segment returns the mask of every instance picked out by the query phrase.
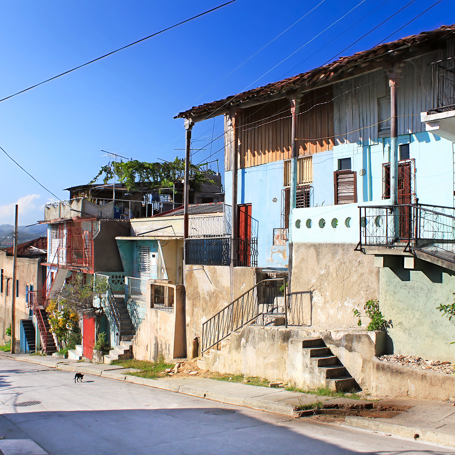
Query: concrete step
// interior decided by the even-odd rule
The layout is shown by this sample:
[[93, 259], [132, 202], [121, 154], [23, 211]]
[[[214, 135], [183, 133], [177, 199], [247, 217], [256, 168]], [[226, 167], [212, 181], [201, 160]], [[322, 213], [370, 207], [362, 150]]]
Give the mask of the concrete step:
[[310, 352], [310, 357], [324, 357], [329, 355], [333, 355], [330, 349], [326, 347], [321, 347], [319, 348], [305, 348], [303, 349], [308, 349]]
[[302, 348], [325, 347], [327, 347], [326, 346], [322, 338], [307, 338], [302, 340]]
[[68, 350], [68, 359], [75, 360], [80, 360], [82, 359], [82, 355], [78, 355], [77, 351], [75, 350]]
[[120, 359], [129, 359], [133, 358], [132, 349], [132, 342], [122, 342], [122, 344], [118, 345], [114, 349], [110, 350], [109, 354], [104, 356], [104, 363], [109, 365], [112, 361]]
[[327, 380], [327, 386], [332, 390], [339, 392], [349, 392], [353, 391], [360, 390], [360, 388], [354, 378], [350, 377], [342, 377], [338, 378], [332, 378]]
[[327, 366], [319, 367], [320, 371], [325, 371], [325, 377], [328, 379], [344, 377], [350, 377], [345, 367], [341, 365], [337, 366]]
[[326, 355], [328, 356], [315, 357], [314, 360], [317, 361], [317, 366], [320, 367], [328, 366], [333, 365], [341, 365], [339, 360], [337, 356], [331, 355]]
[[121, 338], [121, 342], [122, 344], [126, 341], [130, 341], [134, 338], [134, 334], [132, 335], [128, 335], [122, 334], [120, 338]]

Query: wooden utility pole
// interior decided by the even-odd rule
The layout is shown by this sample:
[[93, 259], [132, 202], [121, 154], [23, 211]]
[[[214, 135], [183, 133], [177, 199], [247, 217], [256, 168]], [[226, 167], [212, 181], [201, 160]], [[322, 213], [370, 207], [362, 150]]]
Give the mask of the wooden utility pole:
[[16, 274], [17, 252], [18, 223], [18, 206], [16, 203], [15, 208], [15, 222], [13, 254], [13, 276], [12, 281], [13, 279], [12, 288], [12, 312], [11, 335], [11, 354], [15, 354], [15, 343], [16, 339], [15, 328], [15, 315], [16, 297], [17, 289]]
[[231, 160], [232, 182], [232, 222], [231, 231], [230, 260], [230, 301], [234, 301], [234, 269], [237, 263], [238, 249], [238, 229], [237, 194], [238, 150], [237, 113], [235, 112], [231, 114], [232, 128], [232, 139], [233, 143], [231, 149]]

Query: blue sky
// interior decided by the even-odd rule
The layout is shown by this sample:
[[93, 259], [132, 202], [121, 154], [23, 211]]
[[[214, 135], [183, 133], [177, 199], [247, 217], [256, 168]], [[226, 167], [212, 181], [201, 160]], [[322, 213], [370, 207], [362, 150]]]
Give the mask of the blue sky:
[[[145, 161], [155, 161], [183, 156], [184, 138], [183, 120], [173, 118], [178, 112], [318, 67], [409, 3], [408, 7], [342, 54], [347, 55], [373, 47], [389, 36], [388, 41], [455, 22], [455, 2], [451, 0], [359, 0], [316, 0], [298, 1], [239, 0], [223, 8], [26, 93], [0, 103], [0, 145], [45, 186], [62, 199], [68, 199], [67, 187], [87, 183], [109, 159], [102, 150]], [[117, 0], [4, 0], [0, 5], [2, 24], [0, 28], [0, 99], [71, 68], [223, 3], [212, 0], [187, 1]], [[54, 198], [22, 171], [0, 151], [0, 224], [14, 224], [14, 203], [20, 203], [19, 222], [22, 226], [43, 219], [43, 205]], [[218, 158], [221, 171], [223, 167], [222, 138], [207, 146], [211, 139], [222, 133], [222, 117], [195, 125], [193, 130], [194, 148], [207, 148], [193, 156], [194, 163]], [[396, 31], [433, 4], [437, 5], [401, 30]]]

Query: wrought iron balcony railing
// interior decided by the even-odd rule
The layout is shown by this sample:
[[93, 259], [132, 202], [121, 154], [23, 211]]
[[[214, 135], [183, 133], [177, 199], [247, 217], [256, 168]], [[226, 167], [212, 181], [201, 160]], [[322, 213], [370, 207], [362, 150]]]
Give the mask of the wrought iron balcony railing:
[[[185, 243], [186, 255], [186, 264], [193, 265], [201, 265], [226, 266], [230, 265], [231, 259], [231, 245], [232, 239], [227, 237], [222, 238], [187, 239]], [[254, 238], [244, 239], [239, 238], [234, 240], [234, 245], [235, 257], [234, 266], [256, 267], [258, 263], [258, 240], [255, 236]]]
[[435, 206], [420, 204], [400, 204], [392, 206], [374, 206], [360, 207], [360, 241], [359, 246], [394, 247], [402, 245], [407, 249], [417, 250], [455, 262], [455, 208], [451, 207]]

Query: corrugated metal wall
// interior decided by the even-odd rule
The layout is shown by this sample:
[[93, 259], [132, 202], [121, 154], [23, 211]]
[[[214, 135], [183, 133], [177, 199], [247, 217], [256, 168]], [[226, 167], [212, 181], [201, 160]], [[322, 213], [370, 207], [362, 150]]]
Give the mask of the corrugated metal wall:
[[[359, 143], [364, 145], [376, 143], [379, 137], [378, 124], [378, 99], [389, 97], [388, 77], [385, 70], [382, 69], [307, 93], [302, 98], [297, 123], [296, 136], [300, 157], [332, 149], [334, 145], [346, 143]], [[239, 144], [239, 168], [245, 168], [282, 160], [291, 159], [291, 117], [289, 100], [284, 99], [245, 109], [239, 112], [236, 124]], [[432, 69], [430, 63], [443, 58], [454, 48], [454, 43], [448, 43], [448, 51], [436, 51], [406, 62], [403, 67], [397, 91], [398, 113], [398, 134], [403, 135], [425, 131], [425, 126], [420, 120], [420, 113], [435, 107], [435, 88], [432, 82]], [[233, 132], [230, 126], [230, 116], [225, 116], [225, 170], [230, 170], [230, 156], [233, 143]]]
[[[334, 85], [334, 112], [335, 136], [337, 144], [359, 142], [363, 144], [370, 144], [376, 142], [378, 138], [378, 98], [389, 96], [388, 78], [385, 70], [379, 70]], [[398, 133], [401, 135], [425, 131], [425, 126], [420, 119], [420, 113], [428, 110], [434, 107], [434, 92], [432, 82], [432, 72], [430, 63], [442, 57], [442, 52], [435, 52], [406, 62], [402, 70], [397, 91]]]
[[[285, 99], [249, 108], [241, 111], [237, 120], [240, 151], [239, 168], [245, 168], [291, 158], [291, 116], [289, 100]], [[300, 103], [300, 112], [297, 118], [296, 133], [299, 156], [304, 156], [332, 149], [333, 145], [333, 92], [331, 86], [305, 94]], [[232, 131], [229, 127], [229, 118], [225, 117], [226, 132], [225, 141], [226, 146], [225, 163], [225, 169], [230, 171], [230, 157], [232, 142]]]

